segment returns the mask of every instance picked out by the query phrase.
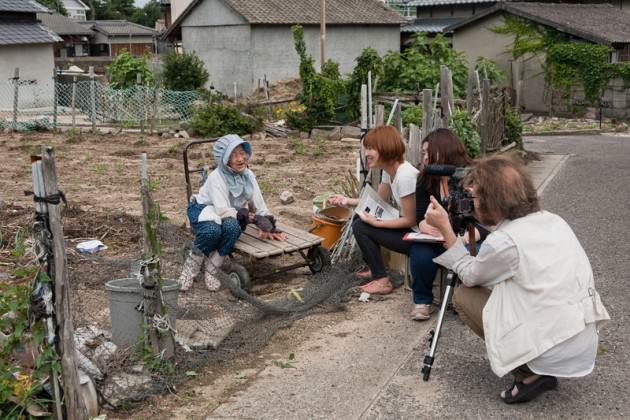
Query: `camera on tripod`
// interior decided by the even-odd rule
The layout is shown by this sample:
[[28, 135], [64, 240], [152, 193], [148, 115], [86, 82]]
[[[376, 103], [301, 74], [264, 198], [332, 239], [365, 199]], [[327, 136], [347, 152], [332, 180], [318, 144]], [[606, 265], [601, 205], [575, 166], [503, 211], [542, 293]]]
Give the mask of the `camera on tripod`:
[[442, 199], [442, 206], [448, 211], [453, 229], [456, 234], [463, 235], [466, 231], [468, 225], [473, 222], [473, 209], [474, 211], [473, 197], [470, 192], [464, 189], [462, 181], [467, 172], [467, 168], [458, 167], [451, 165], [436, 164], [434, 165], [427, 165], [424, 170], [426, 175], [441, 176], [449, 176], [448, 184], [450, 193]]

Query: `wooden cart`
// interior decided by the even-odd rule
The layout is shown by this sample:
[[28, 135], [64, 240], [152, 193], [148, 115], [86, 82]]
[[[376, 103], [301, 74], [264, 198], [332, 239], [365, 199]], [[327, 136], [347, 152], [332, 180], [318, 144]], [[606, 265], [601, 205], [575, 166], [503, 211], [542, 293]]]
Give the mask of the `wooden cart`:
[[[294, 228], [278, 223], [277, 227], [288, 235], [288, 241], [261, 240], [258, 236], [258, 228], [250, 223], [242, 233], [235, 246], [235, 251], [248, 258], [253, 263], [262, 259], [297, 253], [303, 258], [301, 262], [277, 268], [269, 272], [261, 272], [257, 271], [250, 273], [243, 265], [236, 263], [232, 257], [224, 270], [235, 283], [245, 290], [250, 287], [251, 281], [297, 268], [308, 266], [312, 273], [320, 272], [326, 265], [330, 265], [330, 255], [327, 249], [321, 246], [322, 238], [305, 231]], [[199, 183], [196, 185], [201, 185], [207, 176], [208, 167], [190, 168], [189, 151], [196, 146], [214, 143], [218, 138], [195, 140], [186, 144], [183, 149], [183, 157], [186, 185], [187, 198], [189, 201], [193, 191], [191, 175], [197, 174]], [[211, 152], [205, 154], [211, 156]]]

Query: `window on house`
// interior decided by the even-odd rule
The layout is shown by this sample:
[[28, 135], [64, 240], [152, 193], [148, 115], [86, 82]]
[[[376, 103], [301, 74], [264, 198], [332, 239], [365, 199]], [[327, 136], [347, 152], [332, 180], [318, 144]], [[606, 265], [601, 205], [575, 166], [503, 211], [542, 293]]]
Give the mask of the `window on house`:
[[629, 62], [630, 60], [630, 44], [627, 44], [621, 48], [616, 49], [615, 53], [617, 54], [617, 61], [622, 62]]

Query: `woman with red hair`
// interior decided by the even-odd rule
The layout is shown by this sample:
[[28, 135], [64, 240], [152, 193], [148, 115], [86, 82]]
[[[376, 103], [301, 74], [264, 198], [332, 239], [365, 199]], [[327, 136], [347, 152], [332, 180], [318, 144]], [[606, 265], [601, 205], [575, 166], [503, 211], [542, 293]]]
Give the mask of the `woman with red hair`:
[[[370, 281], [361, 287], [362, 291], [372, 294], [388, 294], [392, 292], [393, 286], [388, 276], [380, 251], [381, 246], [399, 253], [409, 255], [411, 242], [403, 240], [403, 236], [415, 229], [415, 193], [418, 170], [404, 159], [405, 145], [398, 131], [390, 126], [379, 126], [369, 131], [366, 136], [364, 142], [367, 165], [370, 169], [383, 169], [382, 181], [378, 186], [377, 193], [386, 202], [393, 198], [400, 210], [400, 217], [395, 220], [382, 220], [362, 212], [358, 213], [352, 224], [353, 233], [369, 270], [355, 273], [361, 280]], [[328, 200], [331, 204], [340, 206], [357, 205], [358, 199], [337, 195]]]

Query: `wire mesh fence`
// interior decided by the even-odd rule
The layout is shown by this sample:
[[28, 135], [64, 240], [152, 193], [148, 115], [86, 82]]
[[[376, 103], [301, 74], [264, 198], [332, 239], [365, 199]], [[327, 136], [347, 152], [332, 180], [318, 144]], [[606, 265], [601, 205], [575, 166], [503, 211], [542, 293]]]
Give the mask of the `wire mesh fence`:
[[[128, 407], [152, 394], [165, 392], [214, 362], [231, 360], [259, 349], [267, 343], [277, 331], [306, 316], [336, 310], [349, 298], [357, 280], [351, 273], [356, 261], [336, 265], [316, 274], [305, 273], [279, 275], [245, 291], [239, 287], [222, 270], [216, 274], [223, 287], [217, 292], [209, 292], [204, 285], [204, 268], [196, 278], [191, 289], [185, 292], [170, 291], [170, 287], [178, 277], [192, 241], [192, 235], [184, 228], [166, 222], [160, 228], [162, 277], [167, 285], [162, 290], [164, 301], [169, 308], [169, 320], [163, 328], [165, 334], [173, 334], [175, 342], [173, 359], [160, 361], [160, 356], [146, 351], [142, 344], [142, 314], [136, 309], [143, 299], [139, 271], [141, 255], [126, 247], [118, 257], [104, 257], [78, 253], [69, 246], [68, 265], [70, 276], [72, 309], [80, 367], [93, 378], [104, 404], [112, 408]], [[71, 209], [66, 216], [66, 233], [71, 235], [92, 229], [95, 222], [110, 227], [108, 236], [110, 244], [141, 242], [140, 219], [126, 214], [99, 215], [88, 220], [81, 210]], [[244, 264], [251, 273], [266, 271], [282, 263], [276, 259], [252, 262], [234, 253], [223, 266], [227, 268], [234, 263]], [[112, 278], [118, 284], [125, 284], [127, 289], [112, 290]], [[290, 263], [302, 257], [287, 255], [281, 258]]]
[[184, 122], [190, 119], [192, 105], [202, 97], [198, 91], [177, 91], [143, 85], [139, 85], [124, 89], [114, 89], [108, 84], [99, 81], [91, 76], [80, 81], [76, 76], [70, 80], [56, 77], [45, 83], [15, 77], [7, 81], [0, 81], [0, 128], [8, 128], [20, 131], [57, 128], [59, 126], [76, 126], [119, 125], [126, 128], [135, 126], [158, 127], [163, 124]]

